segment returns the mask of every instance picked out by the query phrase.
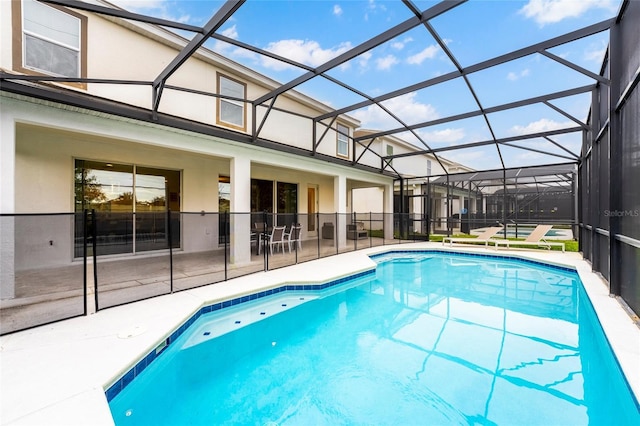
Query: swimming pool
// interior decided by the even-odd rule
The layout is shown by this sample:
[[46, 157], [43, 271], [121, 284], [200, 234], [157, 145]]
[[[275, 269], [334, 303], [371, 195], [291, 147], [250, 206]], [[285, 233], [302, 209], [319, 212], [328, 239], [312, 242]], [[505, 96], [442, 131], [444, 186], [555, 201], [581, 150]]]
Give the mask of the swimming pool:
[[292, 424], [412, 424], [419, 423], [442, 424], [494, 423], [501, 424], [638, 424], [639, 410], [622, 376], [574, 271], [492, 256], [456, 255], [433, 252], [385, 254], [374, 258], [379, 265], [374, 272], [316, 291], [302, 286], [202, 315], [118, 393], [108, 393], [115, 424], [198, 424], [203, 423]]

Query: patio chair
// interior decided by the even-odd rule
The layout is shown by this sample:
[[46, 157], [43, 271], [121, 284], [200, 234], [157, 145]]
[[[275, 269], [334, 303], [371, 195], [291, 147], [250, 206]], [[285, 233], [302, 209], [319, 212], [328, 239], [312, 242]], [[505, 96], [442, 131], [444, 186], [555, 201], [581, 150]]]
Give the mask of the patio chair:
[[[277, 247], [279, 244], [284, 254], [284, 245], [285, 241], [284, 237], [286, 226], [274, 226], [269, 236], [268, 245], [269, 243], [270, 254], [273, 255], [273, 249], [275, 245]], [[258, 255], [261, 251], [262, 244], [259, 244]]]
[[453, 243], [484, 243], [487, 248], [489, 243], [496, 240], [489, 240], [504, 228], [501, 226], [497, 226], [495, 227], [490, 227], [480, 234], [475, 238], [444, 237], [442, 242], [443, 246], [448, 240], [451, 247]]
[[298, 250], [302, 250], [301, 243], [301, 224], [295, 224], [294, 226], [293, 224], [289, 233], [285, 233], [285, 238], [288, 243], [289, 251], [291, 254], [292, 248], [292, 244], [297, 244]]
[[257, 246], [256, 249], [256, 254], [259, 255], [261, 251], [260, 245], [261, 247], [264, 243], [264, 241], [269, 239], [267, 232], [268, 230], [266, 222], [254, 222], [254, 225], [251, 231], [251, 242], [255, 241]]
[[522, 245], [541, 246], [545, 247], [550, 250], [552, 246], [559, 246], [562, 248], [562, 252], [565, 252], [565, 244], [558, 242], [549, 242], [544, 239], [544, 237], [549, 230], [554, 226], [552, 225], [537, 225], [536, 227], [529, 235], [524, 241], [496, 240], [494, 241], [496, 251], [500, 245], [504, 245], [509, 249], [510, 244], [515, 245]]

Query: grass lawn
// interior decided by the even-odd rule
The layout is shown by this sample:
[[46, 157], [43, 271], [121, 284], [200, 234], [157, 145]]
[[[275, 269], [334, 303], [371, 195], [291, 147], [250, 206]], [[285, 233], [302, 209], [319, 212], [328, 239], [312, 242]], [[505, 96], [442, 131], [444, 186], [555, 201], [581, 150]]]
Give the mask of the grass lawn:
[[[549, 241], [565, 243], [565, 252], [578, 252], [578, 240], [558, 240], [554, 239]], [[429, 241], [434, 242], [441, 242], [446, 235], [437, 235], [431, 234], [429, 237]], [[371, 230], [369, 232], [370, 236], [375, 237], [382, 238], [383, 234], [382, 230]], [[468, 238], [472, 239], [477, 236], [466, 234], [455, 234], [451, 237], [460, 238]], [[521, 248], [536, 249], [536, 247], [532, 245], [519, 246], [515, 244], [512, 244], [511, 247]], [[561, 251], [561, 247], [553, 246], [551, 250]], [[507, 239], [512, 241], [525, 240], [520, 238], [517, 239], [512, 237]], [[545, 250], [548, 248], [542, 246], [538, 249]]]
[[[578, 240], [558, 240], [554, 239], [549, 241], [565, 243], [565, 252], [578, 252]], [[444, 235], [430, 235], [430, 241], [435, 242], [442, 242]], [[476, 237], [471, 235], [465, 234], [456, 234], [451, 237], [460, 238], [468, 238], [472, 239]], [[536, 249], [536, 247], [532, 245], [523, 245], [519, 246], [516, 244], [509, 245], [516, 248], [521, 247], [521, 248]], [[519, 238], [507, 238], [508, 240], [513, 241], [522, 241], [525, 239]], [[551, 250], [561, 251], [561, 247], [557, 246], [552, 246]], [[547, 250], [547, 248], [543, 246], [538, 248], [542, 250]]]

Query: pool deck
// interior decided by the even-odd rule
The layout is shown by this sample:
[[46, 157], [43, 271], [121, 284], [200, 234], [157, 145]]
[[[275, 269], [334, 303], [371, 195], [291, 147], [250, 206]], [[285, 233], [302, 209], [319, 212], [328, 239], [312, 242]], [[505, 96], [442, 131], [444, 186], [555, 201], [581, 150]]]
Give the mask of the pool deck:
[[[638, 401], [640, 394], [640, 329], [616, 298], [609, 297], [606, 283], [596, 274], [592, 273], [590, 264], [583, 260], [580, 253], [567, 253], [531, 250], [501, 250], [497, 253], [493, 248], [456, 246], [450, 248], [439, 243], [415, 243], [371, 248], [320, 259], [280, 269], [245, 276], [224, 282], [146, 300], [104, 310], [92, 315], [72, 319], [0, 337], [0, 425], [114, 425], [104, 392], [104, 390], [167, 337], [172, 331], [204, 305], [245, 295], [289, 283], [324, 282], [373, 268], [375, 264], [367, 255], [394, 250], [437, 249], [444, 251], [479, 253], [522, 257], [576, 268], [629, 383]], [[314, 277], [300, 280], [295, 277]]]

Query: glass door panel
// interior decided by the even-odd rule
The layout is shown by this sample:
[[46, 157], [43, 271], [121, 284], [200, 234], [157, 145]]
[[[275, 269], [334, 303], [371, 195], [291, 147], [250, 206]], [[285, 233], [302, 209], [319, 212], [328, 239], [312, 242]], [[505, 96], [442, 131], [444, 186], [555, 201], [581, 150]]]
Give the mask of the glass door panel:
[[[97, 255], [130, 253], [168, 248], [168, 220], [167, 209], [180, 213], [180, 171], [175, 171], [138, 167], [134, 174], [134, 166], [83, 160], [75, 160], [75, 211], [81, 213], [84, 209], [95, 210]], [[173, 216], [171, 224], [173, 247], [180, 247], [180, 220], [178, 214]], [[76, 235], [75, 256], [82, 257], [82, 239]], [[77, 214], [77, 220], [82, 221], [82, 214]], [[75, 228], [81, 231], [81, 221]]]
[[294, 222], [297, 222], [297, 184], [282, 182], [277, 182], [277, 202], [278, 224], [279, 226], [286, 225], [288, 230]]
[[[169, 237], [168, 233], [169, 225], [168, 209], [179, 213], [179, 172], [141, 167], [136, 167], [135, 184], [136, 206], [135, 214], [136, 232], [135, 248], [136, 252], [164, 249], [169, 248]], [[171, 229], [172, 233], [172, 247], [180, 247], [180, 230], [179, 215], [172, 215]]]
[[230, 212], [231, 189], [230, 178], [229, 176], [219, 176], [218, 189], [218, 209], [219, 213], [218, 217], [219, 229], [219, 244], [223, 244], [229, 240], [230, 234], [230, 229], [229, 222], [226, 220], [225, 213]]
[[[77, 212], [81, 212], [85, 209], [96, 211], [96, 247], [97, 255], [110, 254], [129, 253], [133, 252], [133, 166], [80, 160], [76, 160], [75, 169], [75, 203]], [[76, 256], [82, 256], [82, 245], [77, 243], [75, 252]]]
[[269, 227], [273, 225], [272, 219], [273, 207], [273, 181], [262, 180], [258, 179], [251, 179], [251, 210], [252, 214], [251, 223], [252, 227], [256, 222], [264, 222], [263, 212], [267, 211], [267, 226]]

